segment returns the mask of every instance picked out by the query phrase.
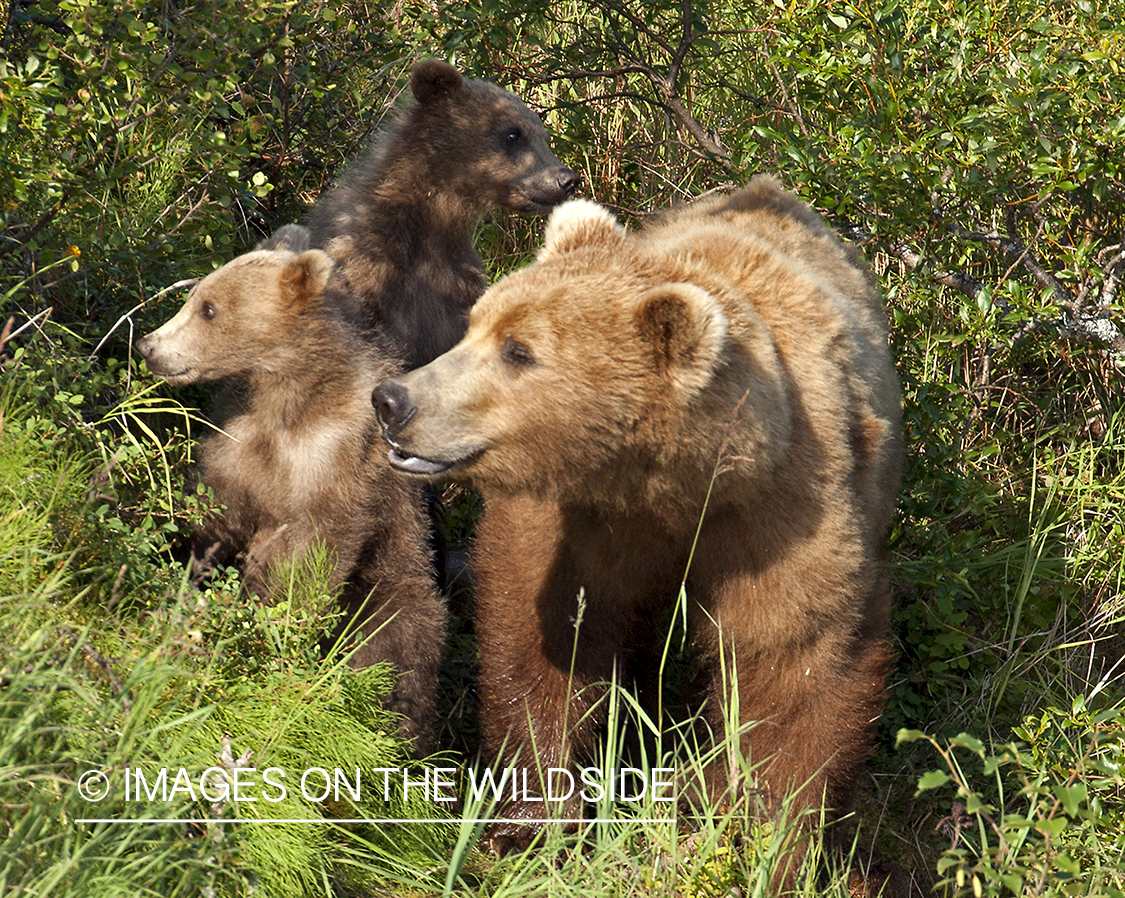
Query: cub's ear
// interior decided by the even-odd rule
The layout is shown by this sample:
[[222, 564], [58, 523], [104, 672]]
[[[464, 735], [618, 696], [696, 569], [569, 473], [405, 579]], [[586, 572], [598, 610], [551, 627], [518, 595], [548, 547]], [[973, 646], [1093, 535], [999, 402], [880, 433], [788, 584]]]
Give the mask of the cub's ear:
[[542, 260], [580, 246], [595, 245], [617, 245], [624, 239], [625, 230], [607, 209], [587, 199], [574, 199], [557, 206], [550, 216], [545, 230], [544, 243], [536, 258]]
[[278, 229], [268, 238], [258, 243], [255, 247], [255, 251], [266, 251], [279, 250], [294, 253], [299, 253], [308, 249], [311, 242], [311, 235], [307, 227], [296, 224], [287, 224]]
[[288, 261], [283, 268], [280, 275], [280, 286], [283, 305], [304, 309], [310, 307], [320, 301], [332, 268], [332, 262], [329, 256], [321, 250], [314, 249], [304, 252]]
[[427, 105], [459, 92], [463, 85], [462, 75], [455, 68], [442, 60], [430, 58], [418, 61], [411, 70], [410, 83], [412, 94], [420, 104]]
[[714, 297], [704, 289], [690, 283], [669, 283], [650, 289], [643, 294], [634, 313], [634, 321], [644, 344], [649, 347], [656, 372], [678, 391], [690, 395], [702, 390], [711, 380], [722, 359], [728, 331], [727, 317]]

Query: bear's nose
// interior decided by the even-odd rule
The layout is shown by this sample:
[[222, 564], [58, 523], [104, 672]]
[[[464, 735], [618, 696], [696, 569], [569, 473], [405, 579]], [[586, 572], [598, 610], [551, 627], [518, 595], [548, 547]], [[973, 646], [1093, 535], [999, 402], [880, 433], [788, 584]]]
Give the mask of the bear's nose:
[[152, 352], [153, 342], [150, 335], [145, 335], [136, 341], [136, 346], [137, 350], [142, 357], [147, 360]]
[[404, 387], [392, 381], [387, 381], [375, 388], [372, 393], [372, 402], [384, 433], [390, 436], [397, 434], [411, 419], [417, 413], [417, 408], [411, 403], [409, 395]]
[[581, 180], [580, 174], [568, 168], [563, 168], [559, 174], [557, 180], [557, 184], [565, 196], [571, 196], [575, 191]]

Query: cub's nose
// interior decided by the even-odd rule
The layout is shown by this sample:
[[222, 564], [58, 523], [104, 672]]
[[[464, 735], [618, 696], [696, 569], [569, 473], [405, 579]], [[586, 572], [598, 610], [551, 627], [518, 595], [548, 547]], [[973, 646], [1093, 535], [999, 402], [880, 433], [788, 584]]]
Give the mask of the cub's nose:
[[138, 339], [135, 344], [137, 350], [144, 360], [148, 360], [153, 350], [154, 342], [151, 333]]
[[569, 197], [574, 194], [581, 180], [581, 176], [576, 172], [568, 168], [563, 168], [560, 172], [557, 178], [557, 183], [564, 196]]
[[393, 381], [387, 381], [375, 388], [372, 393], [372, 402], [384, 434], [389, 437], [393, 437], [401, 431], [417, 412], [417, 408], [411, 401], [406, 389]]

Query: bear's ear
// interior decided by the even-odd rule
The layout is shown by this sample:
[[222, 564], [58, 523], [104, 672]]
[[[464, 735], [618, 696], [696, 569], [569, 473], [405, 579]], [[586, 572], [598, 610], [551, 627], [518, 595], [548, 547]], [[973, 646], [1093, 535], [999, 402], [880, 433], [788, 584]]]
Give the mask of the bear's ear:
[[430, 58], [421, 60], [412, 67], [410, 78], [411, 92], [419, 104], [426, 105], [457, 93], [463, 86], [462, 76], [455, 68], [442, 60]]
[[301, 310], [311, 307], [321, 299], [332, 267], [332, 262], [329, 256], [321, 250], [314, 249], [302, 253], [287, 261], [280, 274], [280, 286], [283, 305]]
[[278, 229], [268, 238], [258, 243], [255, 247], [255, 251], [265, 251], [280, 250], [293, 253], [299, 253], [308, 249], [311, 241], [311, 235], [309, 229], [301, 225], [295, 224], [287, 224]]
[[613, 245], [623, 241], [625, 230], [608, 210], [594, 202], [584, 199], [574, 199], [557, 206], [549, 218], [544, 237], [544, 245], [536, 257], [541, 260], [583, 245]]
[[669, 283], [650, 289], [643, 294], [634, 314], [634, 320], [644, 344], [650, 348], [657, 373], [669, 381], [678, 391], [691, 395], [704, 388], [710, 381], [721, 360], [728, 330], [728, 319], [716, 299], [706, 290], [690, 283]]

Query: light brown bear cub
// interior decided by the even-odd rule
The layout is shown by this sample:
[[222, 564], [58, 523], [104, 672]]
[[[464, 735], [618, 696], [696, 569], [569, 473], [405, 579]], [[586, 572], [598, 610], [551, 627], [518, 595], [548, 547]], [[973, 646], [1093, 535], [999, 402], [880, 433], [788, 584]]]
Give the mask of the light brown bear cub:
[[[758, 767], [756, 788], [772, 806], [802, 786], [797, 806], [844, 807], [884, 700], [888, 604], [883, 545], [900, 481], [900, 398], [880, 296], [862, 261], [827, 229], [815, 213], [769, 178], [759, 176], [738, 192], [675, 209], [638, 233], [627, 233], [601, 206], [574, 200], [553, 212], [537, 262], [499, 281], [475, 304], [465, 339], [433, 363], [380, 385], [373, 393], [395, 468], [424, 479], [450, 478], [474, 484], [485, 497], [476, 557], [483, 727], [489, 749], [543, 768], [591, 762], [605, 705], [587, 715], [609, 680], [649, 680], [665, 634], [652, 622], [666, 620], [686, 571], [687, 623], [706, 720], [721, 735], [735, 682], [742, 725], [756, 721], [741, 742]], [[714, 795], [749, 787], [728, 780], [729, 765], [720, 760], [711, 773]], [[502, 824], [492, 834], [496, 846], [527, 842], [528, 828]], [[532, 801], [505, 810], [505, 817], [542, 817], [544, 804]], [[687, 561], [701, 514], [702, 526], [689, 570]], [[587, 605], [576, 633], [579, 596]]]
[[545, 212], [572, 194], [580, 177], [554, 157], [540, 119], [515, 95], [490, 82], [463, 78], [457, 70], [438, 59], [423, 59], [413, 66], [409, 82], [415, 102], [405, 108], [364, 157], [348, 168], [340, 182], [315, 207], [309, 219], [313, 245], [324, 248], [337, 264], [328, 285], [328, 299], [371, 339], [379, 339], [410, 368], [421, 366], [454, 345], [464, 332], [470, 307], [486, 287], [482, 262], [473, 245], [473, 230], [483, 214], [498, 205], [524, 212]]
[[255, 251], [241, 256], [201, 280], [174, 318], [136, 343], [150, 370], [173, 385], [217, 381], [231, 382], [213, 415], [222, 431], [206, 438], [200, 445], [200, 476], [225, 510], [207, 522], [195, 538], [196, 555], [210, 563], [239, 559], [246, 588], [268, 599], [275, 590], [274, 571], [279, 560], [299, 557], [318, 541], [324, 543], [336, 561], [331, 587], [343, 586], [342, 600], [347, 619], [357, 618], [364, 636], [379, 631], [352, 659], [357, 668], [386, 659], [402, 671], [389, 705], [406, 717], [403, 729], [421, 753], [427, 749], [433, 721], [436, 675], [444, 639], [445, 607], [434, 589], [418, 487], [394, 475], [386, 463], [370, 398], [370, 386], [397, 370], [347, 330], [323, 307], [322, 296], [332, 263], [320, 250], [300, 251], [307, 243], [307, 232], [289, 225]]

